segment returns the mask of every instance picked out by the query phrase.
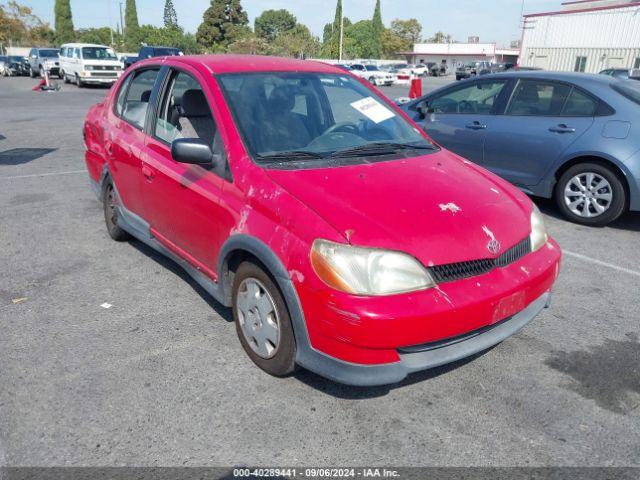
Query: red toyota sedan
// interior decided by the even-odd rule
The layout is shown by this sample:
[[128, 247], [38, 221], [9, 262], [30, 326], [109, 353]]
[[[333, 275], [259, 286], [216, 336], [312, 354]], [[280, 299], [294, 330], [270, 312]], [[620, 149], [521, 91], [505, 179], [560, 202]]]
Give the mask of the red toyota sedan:
[[558, 275], [561, 251], [547, 235], [542, 217], [527, 196], [497, 177], [438, 146], [376, 89], [342, 69], [316, 62], [254, 56], [187, 56], [153, 59], [139, 63], [125, 73], [103, 102], [91, 108], [85, 122], [86, 162], [95, 192], [103, 203], [107, 230], [114, 240], [122, 241], [135, 237], [176, 261], [219, 302], [232, 308], [238, 336], [246, 353], [261, 369], [275, 376], [289, 375], [298, 365], [339, 382], [356, 385], [377, 385], [398, 382], [409, 373], [442, 365], [487, 349], [517, 332], [549, 304], [551, 288]]

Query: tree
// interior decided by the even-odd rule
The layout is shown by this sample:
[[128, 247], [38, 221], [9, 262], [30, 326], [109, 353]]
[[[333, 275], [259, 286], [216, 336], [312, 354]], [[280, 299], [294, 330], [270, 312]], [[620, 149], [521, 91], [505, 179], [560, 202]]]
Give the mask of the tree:
[[313, 36], [308, 28], [305, 25], [297, 23], [295, 27], [277, 37], [271, 47], [271, 53], [275, 55], [299, 58], [301, 59], [315, 56], [320, 52], [321, 46], [319, 39]]
[[112, 35], [113, 37], [114, 44], [119, 45], [122, 40], [119, 34], [108, 27], [101, 27], [99, 28], [94, 28], [80, 29], [76, 31], [76, 37], [78, 41], [85, 43], [90, 43], [106, 45], [111, 45]]
[[349, 58], [379, 58], [381, 55], [376, 55], [379, 45], [376, 44], [373, 33], [373, 20], [362, 20], [357, 22], [345, 29], [345, 39], [344, 46], [345, 56]]
[[371, 45], [370, 58], [380, 58], [382, 55], [382, 36], [385, 29], [384, 25], [382, 21], [380, 0], [377, 0], [374, 12], [372, 23], [372, 38]]
[[390, 29], [393, 34], [403, 39], [412, 46], [417, 43], [420, 43], [421, 39], [422, 27], [418, 20], [413, 18], [406, 20], [396, 19], [392, 21]]
[[177, 14], [174, 7], [172, 0], [165, 0], [164, 13], [164, 28], [179, 28]]
[[152, 25], [143, 25], [139, 27], [139, 38], [141, 42], [151, 45], [157, 45], [170, 46], [178, 48], [187, 54], [191, 54], [200, 53], [200, 48], [192, 34], [185, 34], [180, 27], [176, 28], [157, 27]]
[[390, 29], [384, 29], [382, 36], [381, 44], [382, 50], [382, 57], [386, 59], [392, 59], [398, 57], [399, 52], [411, 50], [412, 44], [405, 39], [397, 35]]
[[335, 15], [334, 20], [332, 27], [331, 45], [329, 54], [333, 58], [339, 58], [340, 52], [341, 29], [343, 28], [342, 19], [343, 14], [342, 5], [342, 0], [338, 0], [337, 3]]
[[56, 0], [54, 8], [55, 23], [56, 41], [60, 44], [72, 42], [75, 40], [75, 33], [72, 18], [71, 6], [69, 0]]
[[139, 51], [140, 46], [139, 28], [136, 4], [135, 0], [126, 0], [125, 15], [124, 40], [126, 50], [133, 52]]
[[227, 51], [231, 53], [256, 55], [268, 53], [269, 46], [265, 39], [255, 34], [247, 35], [235, 41], [229, 45]]
[[11, 43], [15, 45], [33, 45], [52, 46], [55, 42], [55, 33], [48, 24], [35, 15], [30, 7], [24, 6], [14, 1], [10, 1], [5, 5], [0, 5], [0, 43]]
[[430, 44], [431, 43], [452, 43], [452, 36], [444, 33], [441, 31], [437, 31], [434, 36], [429, 39]]
[[248, 17], [241, 5], [240, 0], [211, 0], [211, 5], [204, 13], [202, 22], [198, 29], [196, 36], [198, 42], [205, 50], [221, 52], [226, 50], [229, 45], [247, 36], [251, 33], [248, 26]]
[[296, 17], [285, 9], [279, 10], [265, 10], [260, 16], [255, 19], [254, 26], [255, 34], [263, 38], [268, 42], [272, 42], [280, 35], [293, 29], [297, 25], [297, 21]]

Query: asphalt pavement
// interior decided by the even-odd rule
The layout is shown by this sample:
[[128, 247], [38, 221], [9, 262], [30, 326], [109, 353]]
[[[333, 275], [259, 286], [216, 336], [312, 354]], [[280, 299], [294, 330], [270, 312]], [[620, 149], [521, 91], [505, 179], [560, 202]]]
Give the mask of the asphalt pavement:
[[[552, 305], [520, 333], [476, 358], [412, 376], [394, 387], [358, 388], [342, 386], [304, 371], [285, 379], [272, 378], [253, 365], [240, 346], [229, 310], [218, 305], [174, 264], [138, 242], [115, 243], [107, 235], [101, 209], [90, 188], [83, 161], [82, 125], [88, 106], [102, 99], [108, 90], [65, 85], [59, 93], [32, 93], [33, 79], [0, 77], [0, 429], [0, 465], [169, 466], [290, 465], [491, 466], [640, 466], [640, 215], [626, 215], [609, 228], [584, 228], [561, 219], [552, 203], [540, 200], [551, 233], [566, 252]], [[383, 89], [392, 98], [406, 94], [408, 87]], [[425, 79], [425, 91], [447, 79]]]

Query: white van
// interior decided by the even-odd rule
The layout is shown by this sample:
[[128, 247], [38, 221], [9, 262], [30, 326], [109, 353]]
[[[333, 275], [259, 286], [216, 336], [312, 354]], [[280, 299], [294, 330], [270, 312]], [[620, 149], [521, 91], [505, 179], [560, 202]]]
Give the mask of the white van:
[[122, 74], [123, 67], [116, 54], [112, 48], [103, 45], [74, 43], [62, 45], [59, 56], [60, 68], [60, 77], [64, 79], [65, 83], [75, 82], [80, 88], [86, 84], [114, 84]]

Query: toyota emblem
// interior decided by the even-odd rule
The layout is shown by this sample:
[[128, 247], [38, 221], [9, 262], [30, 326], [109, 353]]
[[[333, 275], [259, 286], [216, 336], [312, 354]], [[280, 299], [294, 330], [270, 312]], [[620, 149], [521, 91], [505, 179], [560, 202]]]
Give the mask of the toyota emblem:
[[491, 239], [488, 243], [487, 245], [487, 249], [490, 253], [494, 254], [498, 254], [501, 250], [501, 245], [499, 241], [495, 239]]

